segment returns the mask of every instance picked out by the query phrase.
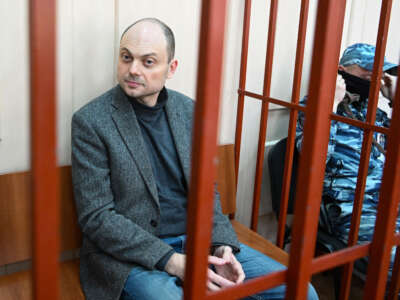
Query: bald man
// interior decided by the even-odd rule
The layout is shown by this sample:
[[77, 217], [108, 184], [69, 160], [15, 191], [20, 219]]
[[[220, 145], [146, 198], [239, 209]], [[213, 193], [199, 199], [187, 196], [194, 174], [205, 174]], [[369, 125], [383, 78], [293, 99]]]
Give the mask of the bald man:
[[[185, 267], [186, 215], [191, 149], [191, 143], [194, 103], [190, 98], [164, 87], [166, 80], [172, 77], [177, 69], [178, 63], [174, 56], [175, 47], [174, 36], [170, 28], [159, 20], [148, 18], [137, 21], [126, 29], [121, 37], [118, 64], [118, 85], [90, 102], [74, 114], [72, 122], [72, 175], [79, 222], [83, 235], [80, 272], [82, 287], [87, 299], [127, 300], [132, 299], [181, 299]], [[216, 291], [271, 272], [283, 269], [282, 265], [268, 257], [238, 242], [237, 238], [227, 217], [222, 214], [217, 192], [215, 198], [211, 254], [209, 258], [210, 267], [208, 272], [207, 289]], [[257, 299], [284, 299], [285, 287], [281, 286], [257, 294]], [[310, 286], [308, 299], [317, 299], [314, 289]]]

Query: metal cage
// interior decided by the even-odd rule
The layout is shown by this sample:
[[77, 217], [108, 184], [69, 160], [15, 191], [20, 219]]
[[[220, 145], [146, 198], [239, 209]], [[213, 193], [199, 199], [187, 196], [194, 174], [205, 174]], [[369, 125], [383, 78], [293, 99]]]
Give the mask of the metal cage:
[[[309, 2], [302, 0], [299, 27], [292, 96], [289, 102], [270, 97], [271, 73], [273, 62], [278, 0], [271, 0], [263, 95], [245, 90], [250, 21], [251, 0], [245, 0], [241, 65], [235, 145], [236, 171], [239, 165], [242, 125], [245, 96], [262, 102], [262, 106], [253, 205], [252, 229], [257, 228], [262, 168], [269, 107], [269, 102], [290, 108], [290, 123], [288, 133], [288, 142], [277, 244], [282, 246], [294, 144], [295, 130], [298, 111], [304, 111], [307, 117], [305, 125], [303, 151], [300, 161], [300, 168], [304, 172], [299, 179], [293, 229], [292, 253], [287, 270], [274, 273], [216, 293], [206, 293], [206, 270], [211, 231], [213, 182], [215, 178], [215, 164], [219, 103], [221, 80], [226, 8], [227, 0], [203, 0], [201, 8], [201, 24], [199, 64], [195, 117], [192, 170], [188, 213], [191, 220], [188, 226], [188, 259], [184, 289], [184, 299], [234, 299], [282, 284], [287, 284], [287, 299], [306, 299], [307, 285], [312, 275], [339, 265], [345, 265], [340, 299], [348, 299], [353, 263], [356, 259], [369, 255], [370, 260], [364, 295], [364, 299], [383, 299], [391, 248], [400, 244], [400, 234], [395, 234], [395, 222], [400, 194], [400, 176], [397, 171], [400, 167], [400, 80], [398, 84], [390, 129], [375, 126], [375, 116], [392, 0], [383, 0], [376, 44], [376, 55], [370, 92], [367, 121], [361, 122], [341, 117], [331, 113], [332, 102], [318, 99], [333, 99], [346, 1], [342, 0], [329, 0], [319, 1], [313, 54], [308, 106], [299, 106], [300, 87]], [[33, 262], [34, 270], [34, 299], [58, 299], [58, 226], [59, 222], [58, 179], [56, 170], [55, 93], [56, 78], [55, 65], [55, 2], [50, 0], [30, 0], [30, 11], [32, 153], [34, 216]], [[364, 137], [349, 244], [346, 249], [330, 254], [314, 258], [314, 250], [325, 166], [330, 124], [333, 119], [364, 129]], [[356, 245], [373, 131], [384, 133], [388, 136], [386, 160], [383, 175], [375, 234], [371, 243]], [[399, 277], [399, 255], [397, 255], [390, 294], [393, 298], [397, 296]]]

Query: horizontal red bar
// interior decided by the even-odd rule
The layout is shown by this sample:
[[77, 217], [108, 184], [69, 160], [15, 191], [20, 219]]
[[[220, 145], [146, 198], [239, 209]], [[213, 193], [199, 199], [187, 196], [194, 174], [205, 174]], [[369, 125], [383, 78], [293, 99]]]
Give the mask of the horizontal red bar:
[[[389, 128], [373, 125], [357, 120], [352, 119], [345, 117], [332, 113], [330, 116], [331, 119], [364, 129], [368, 129], [372, 131], [381, 133], [387, 135], [389, 134]], [[259, 94], [247, 91], [243, 91], [239, 89], [238, 92], [239, 94], [243, 94], [246, 96], [254, 98], [259, 100], [266, 101], [291, 109], [296, 109], [300, 111], [305, 111], [305, 106], [295, 104], [281, 100], [276, 99], [269, 97], [265, 97]]]
[[[275, 287], [286, 282], [287, 271], [281, 271], [269, 274], [265, 276], [254, 279], [240, 285], [217, 292], [208, 294], [206, 298], [208, 300], [216, 300], [238, 298], [244, 297], [247, 295], [256, 293], [260, 291]], [[312, 260], [312, 274], [318, 273], [349, 262], [369, 255], [370, 242], [365, 244], [353, 246], [333, 253], [320, 256]], [[395, 236], [400, 240], [400, 234]]]
[[369, 243], [354, 246], [343, 249], [330, 254], [323, 255], [313, 259], [312, 262], [312, 272], [313, 274], [321, 272], [344, 264], [350, 262], [369, 255], [370, 241]]
[[389, 128], [373, 125], [357, 120], [352, 119], [335, 114], [331, 113], [331, 119], [337, 121], [352, 125], [363, 129], [368, 129], [372, 131], [381, 133], [387, 135], [389, 134]]
[[251, 92], [238, 90], [238, 93], [247, 96], [272, 103], [282, 106], [287, 107], [292, 109], [296, 109], [301, 111], [305, 111], [305, 106], [300, 105], [291, 103], [292, 102], [288, 102], [281, 100], [276, 99], [269, 97], [267, 97], [254, 93]]
[[242, 284], [229, 288], [216, 292], [207, 294], [205, 299], [210, 300], [237, 299], [243, 298], [248, 295], [251, 295], [264, 290], [272, 288], [285, 283], [287, 280], [287, 271], [285, 270], [283, 271], [275, 272], [267, 275], [250, 280]]

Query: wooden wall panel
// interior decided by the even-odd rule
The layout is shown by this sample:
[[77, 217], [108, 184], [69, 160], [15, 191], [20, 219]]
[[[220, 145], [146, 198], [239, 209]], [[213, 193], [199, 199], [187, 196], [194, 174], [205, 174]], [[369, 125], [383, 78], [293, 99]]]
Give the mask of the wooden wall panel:
[[[32, 209], [30, 193], [30, 172], [11, 173], [10, 174], [0, 175], [0, 266], [2, 265], [29, 259], [31, 258], [31, 235]], [[61, 251], [72, 250], [80, 247], [81, 241], [81, 234], [78, 226], [72, 192], [71, 169], [69, 166], [59, 168], [60, 175], [61, 197]]]
[[71, 166], [60, 167], [60, 189], [61, 195], [60, 199], [61, 203], [61, 218], [60, 220], [61, 226], [60, 230], [61, 234], [61, 242], [60, 246], [62, 251], [76, 249], [81, 246], [81, 232], [77, 222], [76, 210], [75, 203], [73, 199], [73, 195], [71, 175]]
[[31, 243], [32, 239], [30, 230], [31, 226], [31, 209], [32, 211], [30, 192], [30, 175], [26, 172], [22, 173], [15, 173], [0, 176], [0, 265], [2, 265], [16, 261], [29, 259], [31, 256]]
[[234, 152], [234, 144], [227, 144], [229, 145], [218, 146], [218, 154], [219, 162], [217, 170], [217, 178], [218, 190], [220, 195], [222, 210], [224, 214], [228, 214], [235, 213], [236, 209], [236, 188], [235, 175]]

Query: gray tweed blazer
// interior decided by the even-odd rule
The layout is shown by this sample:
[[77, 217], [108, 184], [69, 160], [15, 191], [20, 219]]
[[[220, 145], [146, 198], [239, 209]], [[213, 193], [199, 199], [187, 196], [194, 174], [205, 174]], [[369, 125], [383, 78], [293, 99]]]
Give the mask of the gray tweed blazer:
[[[80, 277], [83, 290], [88, 300], [108, 299], [115, 300], [119, 298], [128, 275], [135, 264], [154, 270], [156, 263], [172, 248], [159, 239], [160, 207], [156, 184], [142, 135], [132, 106], [121, 88], [118, 85], [87, 104], [74, 114], [72, 121], [72, 175], [78, 219], [83, 235], [80, 263]], [[186, 180], [189, 182], [190, 171], [192, 120], [194, 101], [176, 91], [168, 90], [168, 100], [166, 106], [166, 113]], [[238, 248], [238, 241], [228, 219], [221, 212], [219, 199], [216, 195], [212, 244], [226, 244]]]

